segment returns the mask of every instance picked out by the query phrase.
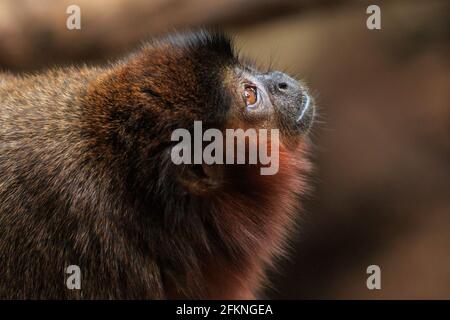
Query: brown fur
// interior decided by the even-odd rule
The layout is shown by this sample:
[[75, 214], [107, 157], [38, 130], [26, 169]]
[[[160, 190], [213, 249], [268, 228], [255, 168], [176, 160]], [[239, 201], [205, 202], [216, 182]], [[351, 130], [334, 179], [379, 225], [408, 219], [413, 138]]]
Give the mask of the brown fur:
[[[275, 176], [260, 176], [256, 166], [234, 166], [219, 168], [220, 178], [214, 186], [206, 179], [192, 177], [190, 166], [174, 166], [170, 161], [170, 133], [177, 128], [190, 128], [195, 120], [202, 120], [210, 127], [243, 126], [229, 117], [238, 103], [232, 93], [235, 80], [231, 75], [233, 68], [240, 65], [227, 40], [220, 35], [201, 33], [180, 35], [150, 43], [123, 61], [103, 67], [88, 67], [51, 70], [43, 74], [18, 77], [0, 76], [0, 298], [215, 298], [253, 298], [265, 281], [265, 270], [272, 265], [273, 258], [282, 253], [285, 241], [299, 208], [298, 198], [306, 189], [304, 178], [309, 169], [305, 154], [307, 143], [303, 138], [285, 138], [280, 151], [280, 171]], [[79, 265], [82, 273], [82, 290], [67, 290], [64, 269], [71, 264]]]

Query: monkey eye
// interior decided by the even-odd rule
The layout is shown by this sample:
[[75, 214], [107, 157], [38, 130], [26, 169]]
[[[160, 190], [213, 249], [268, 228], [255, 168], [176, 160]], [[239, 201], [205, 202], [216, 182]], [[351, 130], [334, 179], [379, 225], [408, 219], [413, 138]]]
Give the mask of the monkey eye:
[[258, 101], [258, 97], [257, 88], [254, 86], [247, 85], [244, 89], [243, 96], [246, 106], [253, 106]]

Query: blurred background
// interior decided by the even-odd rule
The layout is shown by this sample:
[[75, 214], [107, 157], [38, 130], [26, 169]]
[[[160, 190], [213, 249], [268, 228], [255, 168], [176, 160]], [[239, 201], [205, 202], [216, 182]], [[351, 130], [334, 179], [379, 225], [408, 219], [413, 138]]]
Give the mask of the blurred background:
[[[32, 72], [54, 65], [106, 63], [133, 49], [148, 37], [186, 27], [219, 26], [234, 36], [241, 53], [254, 59], [259, 65], [284, 70], [306, 81], [314, 93], [319, 105], [320, 118], [313, 131], [315, 173], [313, 177], [314, 190], [305, 201], [306, 212], [302, 214], [299, 232], [295, 236], [289, 260], [280, 262], [280, 269], [271, 275], [272, 284], [265, 294], [266, 298], [285, 299], [319, 298], [388, 299], [450, 299], [450, 2], [446, 0], [349, 1], [303, 0], [94, 0], [53, 1], [49, 0], [0, 0], [0, 70], [14, 72]], [[375, 3], [381, 7], [381, 30], [368, 30], [366, 26], [366, 7]], [[366, 268], [373, 263], [381, 267], [381, 290], [368, 290], [366, 286]], [[81, 10], [81, 30], [66, 29], [67, 6], [77, 4]]]

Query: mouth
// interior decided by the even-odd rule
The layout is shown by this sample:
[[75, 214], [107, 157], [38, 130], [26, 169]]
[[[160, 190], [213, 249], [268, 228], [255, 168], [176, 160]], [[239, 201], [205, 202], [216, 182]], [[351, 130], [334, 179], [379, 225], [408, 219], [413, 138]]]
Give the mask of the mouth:
[[296, 125], [300, 132], [303, 133], [307, 132], [312, 125], [314, 117], [314, 105], [313, 98], [306, 92], [302, 94], [302, 100], [300, 110], [296, 119]]
[[307, 93], [303, 94], [302, 105], [303, 107], [296, 121], [297, 123], [302, 121], [303, 119], [310, 109], [311, 103], [311, 98]]

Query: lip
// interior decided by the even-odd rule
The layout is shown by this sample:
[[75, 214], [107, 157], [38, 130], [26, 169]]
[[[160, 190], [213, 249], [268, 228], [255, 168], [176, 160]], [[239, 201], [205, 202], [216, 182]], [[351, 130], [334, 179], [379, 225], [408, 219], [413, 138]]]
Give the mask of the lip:
[[311, 105], [311, 97], [307, 94], [303, 94], [303, 107], [301, 112], [299, 116], [296, 121], [297, 122], [303, 121], [302, 120], [307, 113]]

